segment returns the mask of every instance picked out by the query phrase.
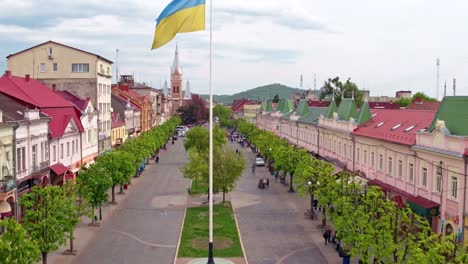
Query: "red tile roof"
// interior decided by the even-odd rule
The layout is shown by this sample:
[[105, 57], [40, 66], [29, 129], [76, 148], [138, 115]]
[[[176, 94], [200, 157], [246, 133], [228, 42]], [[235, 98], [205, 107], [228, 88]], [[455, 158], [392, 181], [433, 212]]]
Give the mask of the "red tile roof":
[[90, 100], [89, 98], [85, 99], [82, 99], [81, 97], [74, 93], [69, 91], [63, 91], [59, 90], [54, 92], [61, 96], [66, 100], [70, 102], [76, 106], [76, 107], [82, 111], [85, 111], [88, 104]]
[[[371, 120], [365, 123], [354, 130], [353, 134], [360, 136], [368, 137], [382, 140], [399, 144], [410, 145], [414, 145], [416, 142], [416, 132], [422, 129], [428, 128], [430, 126], [436, 112], [429, 110], [387, 109], [371, 109], [374, 116]], [[408, 129], [412, 126], [415, 126], [411, 129]]]
[[76, 124], [79, 131], [84, 131], [80, 119], [80, 111], [72, 104], [57, 94], [40, 82], [36, 80], [13, 76], [5, 73], [0, 79], [0, 92], [8, 95], [16, 99], [18, 102], [31, 108], [39, 108], [41, 112], [42, 112], [52, 118], [49, 124], [49, 129], [52, 138], [54, 138], [62, 136], [70, 120], [73, 119]]
[[401, 107], [397, 104], [392, 102], [368, 102], [370, 108], [373, 109], [398, 109]]
[[316, 101], [308, 100], [307, 102], [309, 107], [325, 107], [329, 106], [330, 102], [331, 101]]
[[422, 110], [438, 110], [439, 107], [441, 102], [430, 102], [420, 101], [416, 101], [408, 105], [407, 109]]
[[144, 102], [145, 104], [145, 96], [143, 96], [135, 92], [130, 89], [129, 85], [125, 84], [120, 84], [116, 85], [112, 85], [112, 93], [125, 100], [130, 99], [130, 103], [138, 110], [141, 110], [143, 107]]
[[116, 112], [112, 112], [111, 115], [112, 116], [111, 123], [111, 128], [114, 128], [124, 126], [125, 124], [120, 118], [120, 113]]
[[50, 168], [55, 174], [60, 175], [64, 174], [68, 169], [69, 168], [65, 167], [62, 163], [57, 163], [51, 166], [50, 167]]

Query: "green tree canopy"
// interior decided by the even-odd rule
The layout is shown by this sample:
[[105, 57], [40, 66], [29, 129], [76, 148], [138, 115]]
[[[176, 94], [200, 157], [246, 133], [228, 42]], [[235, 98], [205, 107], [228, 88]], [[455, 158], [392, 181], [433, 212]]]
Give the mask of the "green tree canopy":
[[[186, 138], [184, 141], [185, 150], [189, 150], [193, 148], [200, 153], [204, 153], [208, 154], [209, 146], [209, 129], [205, 127], [197, 126], [190, 129], [186, 134]], [[226, 134], [225, 130], [220, 128], [216, 125], [213, 129], [213, 140], [215, 146], [220, 146], [226, 142]]]
[[73, 205], [70, 200], [65, 198], [62, 189], [57, 186], [49, 186], [39, 188], [34, 186], [30, 193], [22, 195], [21, 204], [25, 209], [25, 214], [23, 218], [23, 224], [29, 235], [37, 244], [42, 255], [43, 264], [47, 264], [47, 256], [49, 252], [58, 249], [58, 247], [66, 242], [65, 232], [71, 229], [68, 216], [72, 214], [73, 210]]
[[40, 251], [36, 241], [30, 239], [25, 230], [23, 226], [16, 222], [14, 219], [7, 218], [0, 221], [0, 229], [3, 228], [4, 232], [0, 236], [0, 255], [2, 263], [21, 264], [35, 264], [40, 258]]
[[116, 150], [115, 151], [109, 152], [99, 157], [97, 160], [99, 166], [106, 170], [111, 179], [112, 203], [115, 203], [115, 185], [122, 185], [129, 182], [134, 172], [134, 165], [132, 161], [132, 156], [128, 152]]
[[349, 78], [343, 83], [338, 76], [334, 78], [330, 78], [326, 81], [325, 81], [324, 85], [321, 89], [321, 93], [320, 98], [323, 99], [334, 94], [334, 99], [338, 105], [341, 101], [342, 96], [346, 98], [351, 98], [354, 91], [354, 96], [357, 107], [359, 107], [363, 104], [364, 94], [353, 81]]
[[[102, 167], [97, 164], [99, 163], [94, 163], [88, 169], [83, 171], [80, 175], [80, 179], [84, 185], [83, 189], [83, 193], [85, 197], [89, 202], [91, 204], [93, 213], [94, 213], [94, 209], [100, 206], [108, 200], [108, 195], [107, 191], [112, 185], [112, 179], [109, 171]], [[95, 221], [93, 216], [93, 223]]]
[[412, 96], [412, 97], [411, 101], [413, 102], [418, 98], [419, 98], [423, 101], [428, 102], [434, 102], [438, 100], [435, 98], [430, 97], [423, 92], [418, 92], [416, 93]]
[[215, 148], [213, 163], [213, 168], [214, 188], [223, 190], [223, 204], [225, 201], [225, 194], [231, 191], [235, 188], [237, 180], [240, 178], [245, 167], [245, 161], [244, 157], [237, 154], [230, 146], [224, 145], [224, 146]]

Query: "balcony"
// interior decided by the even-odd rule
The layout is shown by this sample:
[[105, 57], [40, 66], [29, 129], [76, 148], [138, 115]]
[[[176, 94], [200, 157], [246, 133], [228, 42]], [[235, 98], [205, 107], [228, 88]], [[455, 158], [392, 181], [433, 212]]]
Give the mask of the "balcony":
[[47, 161], [36, 164], [34, 164], [31, 169], [31, 175], [34, 176], [40, 176], [45, 174], [49, 172], [49, 162]]
[[0, 179], [0, 193], [5, 193], [15, 189], [16, 187], [16, 182], [13, 177], [14, 176], [6, 176], [2, 179]]

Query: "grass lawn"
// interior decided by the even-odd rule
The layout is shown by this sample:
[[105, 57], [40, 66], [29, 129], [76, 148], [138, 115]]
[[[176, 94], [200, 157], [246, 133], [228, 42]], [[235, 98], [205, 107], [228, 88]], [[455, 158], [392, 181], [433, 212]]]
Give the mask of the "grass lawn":
[[206, 194], [206, 193], [208, 189], [208, 184], [201, 182], [199, 182], [195, 180], [192, 181], [191, 190], [191, 196], [201, 195], [202, 194]]
[[[208, 239], [209, 233], [208, 229], [209, 225], [208, 210], [208, 206], [202, 206], [204, 207], [188, 208], [187, 210], [178, 255], [178, 257], [208, 257]], [[214, 255], [217, 257], [243, 257], [243, 253], [241, 247], [232, 209], [230, 202], [226, 202], [224, 206], [222, 204], [214, 205], [214, 213], [213, 217], [214, 221], [214, 226], [213, 230], [214, 234]]]

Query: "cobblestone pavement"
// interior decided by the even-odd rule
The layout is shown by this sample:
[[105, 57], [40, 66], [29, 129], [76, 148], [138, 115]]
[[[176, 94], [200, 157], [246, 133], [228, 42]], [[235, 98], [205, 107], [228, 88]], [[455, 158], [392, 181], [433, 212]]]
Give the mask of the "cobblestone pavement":
[[[310, 200], [305, 197], [300, 197], [295, 193], [288, 193], [288, 186], [284, 186], [280, 183], [275, 183], [274, 177], [269, 176], [267, 167], [257, 167], [255, 175], [252, 175], [251, 168], [255, 156], [249, 148], [242, 148], [237, 144], [232, 144], [233, 148], [241, 150], [248, 161], [243, 175], [239, 181], [236, 189], [231, 195], [232, 203], [236, 213], [242, 238], [246, 252], [247, 259], [250, 264], [276, 264], [283, 263], [300, 264], [339, 263], [343, 262], [331, 245], [325, 247], [320, 228], [317, 228], [319, 221], [314, 221], [304, 218], [303, 214], [310, 205]], [[270, 178], [269, 189], [257, 189], [259, 178]]]
[[126, 199], [120, 202], [112, 215], [100, 227], [96, 228], [95, 234], [86, 247], [81, 250], [74, 260], [74, 264], [121, 264], [173, 263], [187, 200], [187, 188], [190, 182], [183, 178], [179, 169], [186, 161], [186, 157], [181, 138], [173, 145], [169, 143], [166, 151], [161, 153], [159, 164], [150, 164], [140, 177], [137, 184], [131, 186], [132, 190], [127, 195]]

